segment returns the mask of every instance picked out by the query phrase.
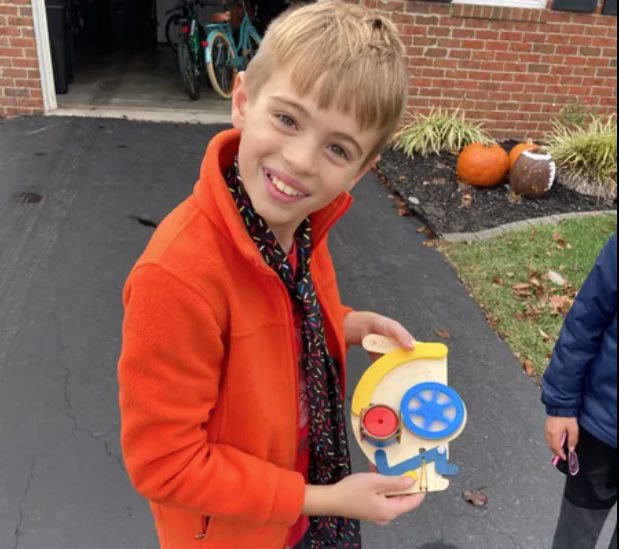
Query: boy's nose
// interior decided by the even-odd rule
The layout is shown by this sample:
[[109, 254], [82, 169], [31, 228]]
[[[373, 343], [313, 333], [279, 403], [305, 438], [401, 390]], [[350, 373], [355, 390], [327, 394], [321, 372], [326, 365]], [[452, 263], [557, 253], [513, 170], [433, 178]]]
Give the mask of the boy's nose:
[[318, 156], [316, 152], [316, 145], [307, 142], [299, 142], [289, 147], [284, 154], [284, 159], [287, 163], [295, 175], [312, 175], [316, 173], [318, 164]]

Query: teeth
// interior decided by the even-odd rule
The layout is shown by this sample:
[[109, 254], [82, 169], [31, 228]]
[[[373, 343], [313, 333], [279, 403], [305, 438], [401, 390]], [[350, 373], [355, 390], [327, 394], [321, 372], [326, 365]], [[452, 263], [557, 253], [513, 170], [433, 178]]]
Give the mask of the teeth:
[[274, 185], [278, 190], [284, 194], [290, 197], [302, 197], [306, 195], [293, 188], [287, 185], [277, 178], [271, 175], [271, 179]]

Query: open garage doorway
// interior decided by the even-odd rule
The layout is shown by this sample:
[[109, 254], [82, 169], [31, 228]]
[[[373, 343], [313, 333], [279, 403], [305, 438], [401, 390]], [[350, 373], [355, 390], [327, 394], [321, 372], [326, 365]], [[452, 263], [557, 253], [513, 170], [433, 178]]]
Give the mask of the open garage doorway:
[[[184, 87], [178, 60], [178, 55], [169, 42], [170, 35], [168, 23], [175, 13], [174, 9], [198, 0], [38, 0], [45, 3], [46, 22], [50, 41], [50, 58], [54, 76], [49, 84], [53, 86], [59, 113], [92, 116], [127, 116], [131, 118], [196, 122], [228, 122], [230, 117], [230, 104], [215, 93], [206, 77], [202, 77], [200, 82], [201, 92], [199, 101], [191, 100]], [[290, 2], [286, 0], [246, 0], [245, 4], [261, 34], [272, 19], [288, 7]], [[239, 6], [231, 0], [201, 0], [200, 5], [195, 7], [201, 24], [210, 23], [216, 15]]]

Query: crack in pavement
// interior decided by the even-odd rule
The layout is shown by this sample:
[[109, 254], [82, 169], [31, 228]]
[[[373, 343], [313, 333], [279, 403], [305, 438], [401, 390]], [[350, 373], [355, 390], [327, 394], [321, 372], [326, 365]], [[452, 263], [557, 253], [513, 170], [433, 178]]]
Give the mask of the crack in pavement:
[[18, 549], [20, 543], [21, 535], [21, 528], [25, 519], [24, 508], [25, 502], [29, 494], [35, 474], [36, 459], [31, 462], [30, 468], [30, 472], [28, 480], [26, 486], [24, 494], [20, 500], [19, 505], [19, 520], [17, 525], [14, 531], [15, 542], [11, 549]]
[[[58, 341], [58, 350], [56, 356], [56, 360], [65, 373], [64, 380], [64, 395], [66, 415], [73, 425], [73, 434], [78, 433], [82, 433], [87, 435], [102, 446], [107, 456], [114, 460], [124, 473], [125, 469], [122, 459], [114, 454], [108, 442], [104, 440], [91, 431], [81, 426], [74, 410], [70, 395], [70, 390], [69, 386], [73, 377], [73, 372], [67, 365], [63, 357], [64, 350], [66, 349], [64, 335], [63, 325], [57, 311], [58, 303], [58, 299], [56, 295], [53, 301], [52, 316], [56, 324], [56, 329]], [[53, 282], [56, 282], [56, 277], [52, 275]], [[58, 287], [55, 283], [53, 287]]]
[[[66, 442], [79, 433], [87, 435], [101, 446], [107, 456], [115, 461], [124, 474], [125, 468], [121, 458], [115, 455], [107, 442], [88, 429], [81, 427], [70, 398], [70, 383], [73, 377], [73, 372], [66, 364], [63, 358], [63, 354], [65, 349], [62, 322], [57, 313], [58, 297], [54, 296], [51, 313], [56, 325], [57, 343], [56, 361], [64, 373], [63, 393], [65, 408], [65, 414], [72, 427], [70, 433], [60, 438], [49, 451], [37, 455], [32, 459], [30, 467], [30, 474], [22, 497], [19, 503], [19, 515], [18, 522], [14, 530], [15, 543], [10, 549], [18, 549], [21, 541], [23, 524], [26, 518], [25, 511], [27, 500], [36, 475], [36, 468], [40, 460], [51, 456]], [[56, 287], [57, 281], [52, 273], [52, 287]]]

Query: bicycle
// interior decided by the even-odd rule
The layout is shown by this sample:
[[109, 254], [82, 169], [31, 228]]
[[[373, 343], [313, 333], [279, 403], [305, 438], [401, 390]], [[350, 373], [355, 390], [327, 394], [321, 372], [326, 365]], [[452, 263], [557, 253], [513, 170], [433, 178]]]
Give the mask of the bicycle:
[[[254, 26], [245, 0], [235, 1], [234, 12], [227, 11], [215, 15], [211, 24], [206, 25], [207, 34], [205, 52], [206, 69], [213, 88], [222, 98], [228, 99], [232, 97], [238, 72], [245, 70], [258, 51], [262, 38]], [[235, 38], [234, 28], [238, 26], [238, 42]], [[227, 0], [222, 0], [225, 9], [227, 7]]]
[[[204, 28], [199, 22], [196, 8], [208, 5], [201, 0], [182, 0], [181, 3], [167, 13], [174, 14], [169, 20], [166, 27], [166, 32], [169, 36], [168, 40], [172, 49], [176, 50], [178, 58], [178, 63], [184, 86], [189, 97], [195, 101], [199, 100], [201, 95], [200, 86], [200, 76], [206, 72], [205, 68], [203, 51], [206, 35]], [[178, 41], [174, 39], [178, 30]]]
[[184, 0], [173, 8], [165, 12], [165, 15], [171, 15], [167, 21], [165, 29], [166, 40], [169, 47], [176, 53], [178, 52], [178, 45], [182, 34], [188, 32], [188, 27], [183, 30], [192, 20], [197, 19], [196, 7], [204, 7], [207, 5], [205, 2], [193, 0]]

